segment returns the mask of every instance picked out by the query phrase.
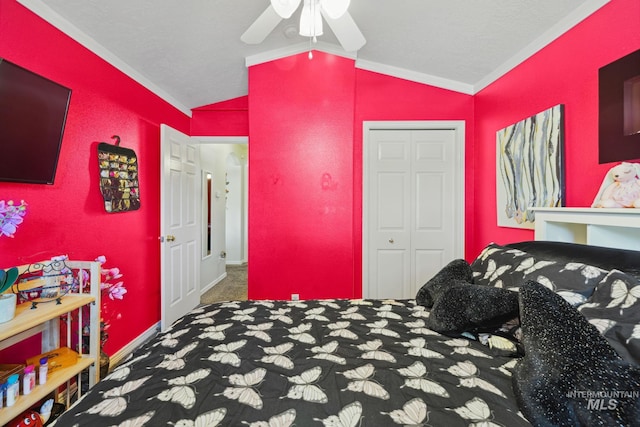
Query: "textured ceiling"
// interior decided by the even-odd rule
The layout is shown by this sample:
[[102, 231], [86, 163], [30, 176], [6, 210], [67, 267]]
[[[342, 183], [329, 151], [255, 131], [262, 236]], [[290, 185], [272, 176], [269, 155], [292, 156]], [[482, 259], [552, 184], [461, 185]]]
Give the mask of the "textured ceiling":
[[[297, 26], [299, 12], [281, 23], [260, 45], [245, 45], [239, 38], [269, 4], [269, 0], [48, 0], [17, 0], [185, 112], [193, 108], [247, 94], [247, 65], [308, 49], [308, 39], [295, 35], [288, 37], [287, 27]], [[326, 24], [318, 45], [319, 49], [356, 58], [356, 66], [473, 94], [609, 1], [607, 0], [353, 0], [349, 11], [368, 42], [357, 52], [345, 53]]]

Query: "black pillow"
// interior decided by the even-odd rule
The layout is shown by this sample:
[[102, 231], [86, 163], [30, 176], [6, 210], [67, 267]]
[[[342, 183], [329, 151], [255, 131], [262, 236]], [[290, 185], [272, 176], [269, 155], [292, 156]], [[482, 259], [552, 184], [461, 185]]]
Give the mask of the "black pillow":
[[424, 306], [428, 308], [432, 307], [436, 298], [447, 288], [453, 284], [456, 280], [468, 282], [472, 282], [472, 271], [470, 266], [465, 259], [455, 259], [445, 266], [439, 272], [420, 288], [416, 296], [416, 303]]
[[558, 262], [533, 256], [523, 251], [490, 243], [471, 264], [474, 279], [472, 283], [500, 287], [515, 290], [523, 283], [529, 279], [540, 283], [553, 290], [575, 306], [585, 302], [601, 279], [607, 275], [606, 271], [593, 266], [575, 262]]
[[640, 425], [640, 368], [623, 360], [593, 326], [573, 307], [561, 297], [540, 284], [528, 280], [520, 289], [520, 315], [525, 356], [517, 363], [512, 377], [514, 393], [523, 415], [535, 426], [617, 425], [624, 426]]
[[425, 323], [428, 328], [441, 333], [484, 332], [494, 331], [498, 327], [518, 315], [518, 296], [516, 292], [504, 289], [471, 284], [462, 280], [454, 280], [453, 283], [436, 295], [430, 314]]

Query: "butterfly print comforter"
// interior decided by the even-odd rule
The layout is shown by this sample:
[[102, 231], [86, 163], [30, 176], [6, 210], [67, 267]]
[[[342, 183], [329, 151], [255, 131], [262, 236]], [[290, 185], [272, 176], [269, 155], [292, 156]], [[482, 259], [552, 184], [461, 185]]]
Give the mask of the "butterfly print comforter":
[[400, 425], [423, 426], [516, 426], [529, 424], [521, 415], [512, 393], [510, 371], [517, 359], [492, 355], [489, 347], [461, 338], [449, 338], [425, 328], [424, 321], [429, 312], [411, 300], [313, 300], [309, 301], [247, 301], [220, 303], [199, 307], [136, 351], [130, 359], [115, 369], [56, 421], [57, 426], [269, 426], [389, 426]]

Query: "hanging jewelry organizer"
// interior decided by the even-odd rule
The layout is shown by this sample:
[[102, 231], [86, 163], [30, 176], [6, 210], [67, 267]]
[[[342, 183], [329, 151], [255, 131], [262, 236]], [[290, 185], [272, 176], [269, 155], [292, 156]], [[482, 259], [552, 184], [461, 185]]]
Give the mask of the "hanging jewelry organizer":
[[120, 138], [117, 134], [111, 137], [116, 140], [115, 144], [109, 144], [104, 142], [98, 143], [98, 157], [100, 172], [100, 189], [103, 196], [106, 212], [113, 213], [131, 211], [139, 209], [140, 205], [138, 170], [138, 164], [137, 157], [134, 151], [128, 148], [120, 147]]

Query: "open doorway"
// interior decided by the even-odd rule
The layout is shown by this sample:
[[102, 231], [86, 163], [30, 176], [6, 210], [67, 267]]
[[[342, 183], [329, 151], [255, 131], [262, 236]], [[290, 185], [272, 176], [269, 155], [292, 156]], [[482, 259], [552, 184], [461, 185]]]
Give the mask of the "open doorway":
[[237, 137], [201, 137], [196, 138], [200, 144], [200, 156], [203, 184], [201, 226], [202, 233], [201, 284], [201, 303], [208, 303], [226, 300], [239, 300], [246, 299], [247, 291], [247, 252], [248, 164], [247, 159], [248, 153], [247, 138]]
[[226, 277], [200, 296], [200, 304], [208, 304], [225, 301], [242, 301], [247, 300], [248, 291], [247, 282], [247, 263], [238, 265], [226, 265]]

